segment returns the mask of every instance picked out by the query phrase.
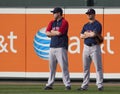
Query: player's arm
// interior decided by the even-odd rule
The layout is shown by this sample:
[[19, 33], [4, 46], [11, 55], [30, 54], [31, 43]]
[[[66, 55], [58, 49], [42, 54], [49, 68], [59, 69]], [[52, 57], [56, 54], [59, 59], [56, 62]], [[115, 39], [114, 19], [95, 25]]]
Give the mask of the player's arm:
[[80, 37], [81, 39], [85, 39], [90, 37], [90, 33], [87, 31], [86, 30], [83, 34], [81, 33]]
[[49, 38], [50, 37], [54, 36], [59, 35], [57, 31], [56, 33], [55, 30], [53, 33], [52, 27], [53, 21], [51, 21], [48, 26], [46, 30], [46, 34]]
[[96, 35], [97, 34], [93, 31], [87, 32], [89, 31], [85, 31], [84, 34], [81, 34], [80, 38], [83, 39], [91, 37], [95, 37]]
[[82, 30], [80, 36], [81, 39], [85, 39], [89, 37], [89, 34], [85, 27], [87, 26], [84, 25]]
[[51, 30], [51, 33], [56, 36], [59, 36], [65, 34], [68, 28], [68, 22], [67, 21], [63, 21], [59, 29], [54, 31], [55, 30]]
[[56, 36], [57, 34], [50, 31], [46, 31], [46, 35], [49, 37]]
[[81, 34], [80, 37], [81, 39], [85, 39], [89, 37], [84, 34]]
[[46, 35], [49, 37], [55, 36], [59, 36], [63, 34], [62, 33], [58, 31], [50, 30], [52, 31], [46, 31]]
[[46, 31], [46, 35], [49, 37], [55, 36], [59, 36], [66, 33], [66, 31], [68, 28], [68, 23], [69, 22], [65, 21], [63, 22], [62, 23], [62, 24], [60, 28], [58, 29], [60, 30], [55, 30], [49, 29], [49, 27], [52, 25], [49, 25], [49, 26], [47, 30], [48, 30], [50, 31]]
[[51, 33], [56, 36], [58, 36], [62, 35], [62, 33], [58, 31], [51, 30]]
[[96, 27], [96, 29], [95, 27], [93, 31], [90, 31], [89, 35], [90, 33], [90, 37], [95, 37], [100, 35], [102, 30], [102, 28], [101, 24], [98, 24]]
[[89, 37], [94, 37], [98, 34], [93, 31], [92, 31], [90, 32], [89, 33]]

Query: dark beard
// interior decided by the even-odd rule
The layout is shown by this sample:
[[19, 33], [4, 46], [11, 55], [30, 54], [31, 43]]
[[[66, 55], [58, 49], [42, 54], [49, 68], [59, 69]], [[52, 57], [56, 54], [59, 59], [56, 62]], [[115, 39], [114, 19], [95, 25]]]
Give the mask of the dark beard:
[[59, 17], [58, 16], [54, 19], [57, 20]]
[[94, 18], [89, 18], [89, 20], [94, 20]]

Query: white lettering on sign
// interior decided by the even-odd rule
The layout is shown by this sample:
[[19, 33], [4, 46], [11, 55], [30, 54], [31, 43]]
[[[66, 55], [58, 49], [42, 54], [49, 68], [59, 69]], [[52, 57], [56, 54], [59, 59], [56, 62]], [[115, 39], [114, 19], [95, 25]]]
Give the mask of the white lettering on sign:
[[[12, 33], [14, 32], [10, 32], [10, 35], [7, 36], [8, 40], [9, 38], [10, 44], [10, 51], [14, 53], [17, 53], [17, 51], [14, 47], [14, 39], [17, 39], [17, 36]], [[0, 35], [0, 53], [4, 52], [7, 53], [9, 52], [7, 48], [8, 44], [9, 43], [5, 43], [5, 37], [2, 35]]]

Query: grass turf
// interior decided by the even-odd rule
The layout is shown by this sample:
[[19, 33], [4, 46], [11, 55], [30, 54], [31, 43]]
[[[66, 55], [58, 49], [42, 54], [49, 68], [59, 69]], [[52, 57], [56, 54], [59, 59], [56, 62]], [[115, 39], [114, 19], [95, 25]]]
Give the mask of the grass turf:
[[62, 85], [55, 85], [53, 90], [44, 90], [44, 86], [42, 85], [0, 85], [0, 94], [120, 94], [120, 86], [111, 86], [113, 85], [109, 86], [105, 86], [104, 89], [104, 91], [98, 91], [96, 86], [95, 85], [91, 85], [89, 88], [89, 90], [85, 91], [79, 91], [76, 89], [80, 87], [78, 85], [74, 85], [72, 86], [72, 90], [68, 91], [66, 91], [64, 86]]

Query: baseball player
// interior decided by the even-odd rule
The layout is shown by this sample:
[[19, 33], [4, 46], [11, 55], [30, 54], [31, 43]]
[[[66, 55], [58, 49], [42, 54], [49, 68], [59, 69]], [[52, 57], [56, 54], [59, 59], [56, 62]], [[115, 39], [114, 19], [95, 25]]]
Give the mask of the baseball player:
[[59, 63], [62, 71], [62, 75], [64, 86], [65, 84], [65, 89], [67, 90], [71, 90], [70, 80], [68, 68], [68, 58], [67, 54], [68, 44], [68, 35], [67, 37], [68, 29], [68, 22], [62, 17], [63, 11], [60, 7], [56, 7], [52, 12], [51, 10], [52, 14], [53, 12], [54, 20], [51, 21], [48, 26], [46, 30], [46, 35], [49, 37], [51, 37], [50, 50], [49, 66], [50, 70], [50, 75], [48, 81], [48, 83], [46, 85], [45, 90], [49, 90], [53, 89], [52, 87], [54, 82], [56, 70], [57, 63]]
[[83, 82], [80, 88], [77, 89], [80, 90], [87, 90], [88, 88], [88, 86], [90, 78], [90, 66], [92, 61], [93, 61], [96, 69], [96, 84], [98, 88], [99, 91], [102, 91], [103, 89], [103, 76], [102, 67], [101, 52], [100, 44], [95, 40], [97, 35], [101, 35], [102, 31], [102, 27], [100, 23], [100, 22], [95, 19], [95, 14], [96, 14], [94, 9], [90, 8], [92, 9], [89, 9], [86, 13], [89, 20], [89, 22], [85, 24], [81, 32], [81, 39], [84, 39], [84, 43], [83, 58], [83, 65], [84, 71], [83, 69], [84, 73]]

